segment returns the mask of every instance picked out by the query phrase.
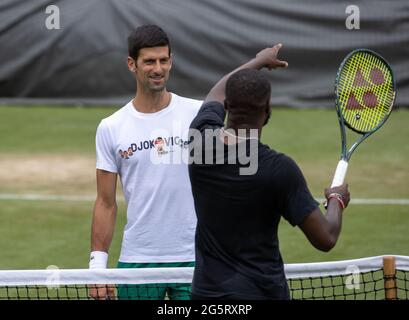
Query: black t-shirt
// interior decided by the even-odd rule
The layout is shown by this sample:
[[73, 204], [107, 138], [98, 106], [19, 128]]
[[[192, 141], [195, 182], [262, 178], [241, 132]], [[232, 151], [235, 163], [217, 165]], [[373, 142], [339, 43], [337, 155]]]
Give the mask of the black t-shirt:
[[[289, 292], [284, 272], [277, 233], [281, 215], [294, 226], [300, 224], [318, 205], [310, 193], [302, 173], [296, 163], [289, 157], [273, 150], [258, 141], [255, 141], [258, 151], [255, 155], [258, 162], [258, 171], [251, 175], [240, 175], [240, 168], [247, 167], [239, 162], [228, 164], [229, 148], [222, 143], [225, 148], [222, 161], [213, 164], [205, 163], [205, 157], [202, 153], [202, 162], [189, 164], [189, 172], [198, 223], [195, 236], [196, 261], [192, 289], [193, 297], [221, 299], [289, 299]], [[201, 143], [197, 144], [200, 139], [193, 140], [191, 156], [200, 148], [205, 154], [205, 129], [219, 130], [224, 124], [225, 110], [220, 102], [210, 102], [203, 105], [190, 128], [200, 131]], [[245, 141], [248, 155], [251, 139]], [[213, 138], [215, 148], [218, 138]], [[214, 150], [213, 161], [217, 158]]]

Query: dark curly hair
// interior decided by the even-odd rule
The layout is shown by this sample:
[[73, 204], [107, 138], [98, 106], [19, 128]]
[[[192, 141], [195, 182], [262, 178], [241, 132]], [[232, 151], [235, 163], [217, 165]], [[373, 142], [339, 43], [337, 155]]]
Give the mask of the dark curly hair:
[[271, 88], [269, 79], [259, 71], [254, 69], [242, 69], [231, 75], [227, 81], [225, 90], [226, 102], [229, 107], [229, 118], [235, 122], [243, 122], [249, 119], [253, 119], [259, 116], [260, 113], [265, 111], [266, 104], [270, 102]]
[[171, 48], [169, 39], [167, 35], [161, 27], [154, 25], [142, 25], [131, 32], [128, 38], [128, 53], [130, 57], [136, 60], [138, 58], [140, 49], [145, 48], [155, 47], [162, 46], [168, 46], [169, 50], [169, 57], [171, 53]]

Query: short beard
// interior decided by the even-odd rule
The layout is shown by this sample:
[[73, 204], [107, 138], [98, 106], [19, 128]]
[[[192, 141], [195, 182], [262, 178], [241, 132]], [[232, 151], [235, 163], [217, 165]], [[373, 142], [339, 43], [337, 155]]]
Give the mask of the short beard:
[[152, 84], [149, 82], [142, 82], [141, 84], [147, 92], [151, 92], [155, 93], [162, 92], [164, 90], [165, 90], [167, 82], [164, 82], [163, 85], [156, 86]]
[[159, 92], [163, 91], [166, 87], [166, 84], [165, 84], [161, 86], [159, 86], [149, 87], [150, 90], [155, 92]]

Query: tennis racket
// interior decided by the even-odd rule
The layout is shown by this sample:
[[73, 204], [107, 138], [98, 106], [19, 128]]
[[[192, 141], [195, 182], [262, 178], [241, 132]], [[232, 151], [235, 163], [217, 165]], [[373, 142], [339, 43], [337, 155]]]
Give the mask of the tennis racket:
[[[347, 171], [349, 161], [352, 154], [361, 143], [372, 134], [381, 128], [388, 118], [391, 113], [396, 93], [396, 86], [392, 69], [386, 60], [378, 54], [368, 49], [357, 49], [348, 54], [342, 62], [338, 70], [335, 83], [336, 108], [340, 125], [341, 135], [341, 158], [337, 166], [331, 186], [332, 187], [342, 185]], [[347, 146], [346, 131], [345, 126], [361, 135], [351, 147], [347, 151]]]

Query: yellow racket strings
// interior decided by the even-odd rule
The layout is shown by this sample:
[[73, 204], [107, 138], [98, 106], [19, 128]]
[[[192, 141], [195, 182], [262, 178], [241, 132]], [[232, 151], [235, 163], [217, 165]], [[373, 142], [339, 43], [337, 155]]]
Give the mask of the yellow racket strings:
[[369, 132], [377, 128], [390, 112], [392, 107], [395, 94], [392, 74], [385, 62], [374, 55], [367, 52], [357, 52], [350, 57], [344, 65], [339, 76], [337, 87], [338, 105], [345, 120], [349, 126], [363, 133]]

